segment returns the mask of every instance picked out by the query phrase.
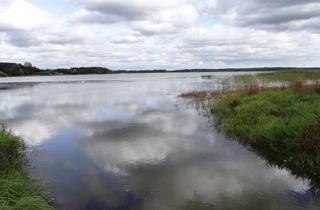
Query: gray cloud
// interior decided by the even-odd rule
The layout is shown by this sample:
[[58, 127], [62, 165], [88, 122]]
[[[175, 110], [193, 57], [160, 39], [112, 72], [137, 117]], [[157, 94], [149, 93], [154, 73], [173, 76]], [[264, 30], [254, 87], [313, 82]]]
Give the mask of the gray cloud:
[[278, 0], [265, 1], [259, 0], [250, 0], [244, 4], [243, 1], [235, 0], [227, 0], [226, 2], [218, 1], [217, 5], [214, 9], [215, 13], [221, 14], [216, 17], [218, 18], [222, 17], [225, 21], [235, 25], [268, 30], [309, 30], [314, 31], [318, 30], [315, 23], [320, 21], [320, 2], [315, 0], [300, 1], [296, 0], [286, 0], [282, 1]]
[[79, 22], [84, 23], [101, 23], [99, 24], [114, 23], [119, 22], [123, 20], [122, 18], [116, 15], [107, 14], [103, 14], [99, 12], [94, 11], [90, 11], [82, 10], [74, 16], [72, 22], [77, 23]]
[[97, 11], [103, 14], [107, 14], [119, 17], [128, 20], [134, 20], [141, 19], [146, 16], [150, 13], [148, 6], [145, 6], [137, 4], [128, 5], [128, 2], [124, 1], [114, 1], [96, 2], [92, 2], [91, 0], [90, 4], [88, 4], [86, 8], [90, 11]]
[[11, 31], [15, 29], [13, 28], [11, 28], [13, 27], [8, 24], [0, 24], [0, 33], [3, 32]]
[[288, 6], [299, 5], [311, 3], [317, 3], [320, 1], [316, 0], [271, 0], [267, 1], [261, 0], [255, 0], [260, 4], [270, 5], [274, 7], [280, 6], [284, 6], [284, 7]]
[[112, 0], [106, 1], [99, 1], [77, 0], [73, 0], [74, 3], [79, 4], [84, 6], [84, 10], [78, 13], [77, 21], [89, 22], [104, 23], [108, 23], [126, 21], [142, 20], [144, 19], [158, 9], [156, 6], [152, 6], [152, 4], [147, 3], [141, 3], [138, 1], [126, 2], [128, 1], [116, 1]]
[[34, 34], [24, 31], [15, 30], [17, 31], [13, 31], [7, 32], [7, 34], [8, 42], [12, 45], [18, 47], [25, 47], [36, 46], [41, 45], [41, 43], [34, 35]]
[[111, 0], [105, 1], [72, 0], [72, 2], [83, 5], [83, 9], [74, 14], [72, 21], [76, 23], [94, 23], [103, 24], [122, 23], [127, 25], [133, 29], [142, 33], [147, 36], [161, 34], [170, 34], [175, 33], [194, 24], [196, 22], [198, 14], [194, 6], [185, 0], [170, 1], [166, 0], [162, 1], [158, 0], [145, 1], [147, 0], [119, 1]]

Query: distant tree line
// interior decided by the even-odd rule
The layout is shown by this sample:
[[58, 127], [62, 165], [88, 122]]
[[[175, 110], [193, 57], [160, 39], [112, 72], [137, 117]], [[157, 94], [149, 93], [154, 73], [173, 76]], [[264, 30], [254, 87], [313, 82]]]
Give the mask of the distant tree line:
[[28, 63], [26, 63], [26, 65], [11, 63], [0, 63], [0, 76], [18, 76], [33, 75], [41, 72], [41, 70], [35, 67], [34, 67]]
[[31, 63], [27, 62], [23, 65], [22, 64], [10, 63], [0, 63], [0, 77], [14, 76], [18, 76], [39, 75], [60, 75], [65, 74], [69, 75], [86, 74], [108, 74], [113, 73], [110, 69], [101, 67], [86, 67], [72, 68], [66, 69], [68, 68], [54, 69], [47, 69], [45, 70], [34, 67], [33, 67]]
[[41, 75], [64, 75], [64, 74], [68, 75], [89, 74], [107, 74], [130, 73], [161, 73], [178, 72], [176, 73], [183, 72], [214, 72], [247, 71], [274, 71], [295, 70], [320, 70], [320, 68], [310, 68], [278, 67], [251, 68], [236, 68], [214, 69], [185, 69], [169, 71], [165, 69], [143, 70], [112, 70], [107, 68], [101, 67], [84, 67], [70, 68], [48, 69], [41, 69], [34, 67], [31, 63], [27, 62], [24, 65], [15, 63], [0, 63], [0, 77], [15, 76]]
[[54, 71], [61, 74], [74, 74], [72, 75], [81, 74], [109, 74], [113, 72], [110, 69], [101, 67], [80, 67], [78, 68], [60, 69], [52, 70]]

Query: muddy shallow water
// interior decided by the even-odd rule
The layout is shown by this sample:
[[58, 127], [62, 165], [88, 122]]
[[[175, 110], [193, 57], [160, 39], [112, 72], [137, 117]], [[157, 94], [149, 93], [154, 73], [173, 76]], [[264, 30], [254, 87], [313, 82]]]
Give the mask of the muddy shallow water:
[[227, 139], [213, 128], [205, 117], [201, 116], [195, 108], [186, 101], [176, 96], [184, 92], [194, 90], [219, 89], [223, 78], [230, 77], [233, 73], [213, 73], [210, 79], [201, 78], [202, 73], [168, 73], [166, 74], [136, 74], [33, 77], [1, 78], [0, 83], [6, 87], [0, 90], [0, 119], [8, 124], [15, 132], [23, 137], [29, 147], [30, 168], [33, 178], [43, 181], [55, 199], [55, 204], [58, 209], [69, 210], [131, 209], [158, 210], [190, 209], [199, 210], [205, 209], [230, 210], [271, 210], [320, 209], [320, 202], [311, 193], [309, 181], [292, 176], [289, 171], [268, 165], [253, 152], [234, 141]]

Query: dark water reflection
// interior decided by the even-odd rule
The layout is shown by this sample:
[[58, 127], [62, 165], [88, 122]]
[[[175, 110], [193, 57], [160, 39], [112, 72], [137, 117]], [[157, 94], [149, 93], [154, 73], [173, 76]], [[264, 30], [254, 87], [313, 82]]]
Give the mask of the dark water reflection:
[[[190, 74], [153, 74], [57, 77], [34, 77], [12, 79], [4, 82], [15, 82], [14, 88], [0, 91], [0, 118], [8, 123], [35, 151], [30, 154], [33, 178], [45, 180], [58, 208], [68, 210], [133, 209], [158, 210], [189, 209], [195, 210], [208, 209], [260, 210], [287, 209], [320, 209], [320, 203], [312, 196], [308, 180], [298, 179], [292, 176], [287, 170], [266, 166], [266, 162], [249, 150], [217, 133], [209, 124], [205, 118], [200, 116], [195, 108], [188, 106], [176, 96], [185, 91], [218, 88], [222, 78], [232, 74], [217, 74], [210, 80], [202, 80], [200, 73]], [[34, 85], [23, 85], [25, 81]]]

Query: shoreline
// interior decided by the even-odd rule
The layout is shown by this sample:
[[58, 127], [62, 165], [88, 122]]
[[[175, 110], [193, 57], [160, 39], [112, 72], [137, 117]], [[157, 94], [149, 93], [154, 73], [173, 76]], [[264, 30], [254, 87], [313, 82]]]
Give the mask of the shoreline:
[[[313, 187], [315, 193], [320, 193], [320, 81], [320, 73], [301, 72], [281, 73], [277, 72], [275, 73], [263, 73], [248, 77], [244, 76], [236, 76], [232, 79], [239, 85], [237, 88], [214, 91], [191, 92], [180, 95], [184, 98], [189, 98], [202, 105], [201, 110], [208, 117], [212, 119], [216, 129], [232, 139], [252, 149], [269, 163], [276, 166], [289, 169], [293, 174], [304, 177], [309, 178]], [[267, 87], [263, 80], [269, 82], [283, 82], [282, 86], [278, 87]], [[306, 84], [311, 81], [314, 82], [311, 84]], [[301, 78], [301, 80], [296, 80], [296, 78]]]
[[202, 73], [230, 72], [264, 72], [277, 71], [281, 72], [286, 71], [295, 71], [299, 70], [312, 71], [320, 71], [320, 67], [262, 67], [240, 68], [198, 68], [174, 69], [170, 70], [164, 69], [126, 69], [128, 70], [122, 69], [114, 70], [104, 67], [94, 67], [96, 66], [88, 67], [78, 67], [46, 69], [38, 68], [34, 66], [30, 63], [29, 65], [24, 65], [17, 63], [10, 63], [0, 62], [0, 77], [25, 76], [49, 76], [72, 75], [82, 75], [97, 74], [101, 75], [106, 74], [132, 74], [155, 73], [189, 73], [193, 72]]
[[28, 160], [25, 154], [26, 147], [22, 139], [14, 134], [3, 125], [1, 125], [0, 132], [0, 202], [0, 209], [5, 209], [45, 210], [54, 210], [51, 204], [52, 199], [41, 184], [31, 179], [30, 175], [27, 169]]

